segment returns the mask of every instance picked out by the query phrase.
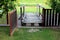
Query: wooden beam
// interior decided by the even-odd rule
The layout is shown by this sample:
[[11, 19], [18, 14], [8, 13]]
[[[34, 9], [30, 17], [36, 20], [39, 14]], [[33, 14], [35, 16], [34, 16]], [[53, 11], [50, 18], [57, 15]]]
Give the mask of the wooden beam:
[[11, 25], [5, 24], [0, 24], [0, 26], [9, 26]]

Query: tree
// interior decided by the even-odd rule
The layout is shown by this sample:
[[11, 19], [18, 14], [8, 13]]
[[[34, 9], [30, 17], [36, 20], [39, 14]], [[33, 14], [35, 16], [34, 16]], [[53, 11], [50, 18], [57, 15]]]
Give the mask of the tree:
[[60, 14], [60, 0], [57, 0], [57, 3], [56, 8], [57, 12], [59, 12]]
[[50, 3], [52, 8], [57, 10], [58, 13], [60, 13], [60, 0], [50, 0]]
[[9, 11], [10, 8], [11, 10], [15, 8], [15, 6], [13, 2], [17, 0], [0, 0], [1, 4], [0, 2], [0, 9], [1, 7], [4, 11], [4, 13]]
[[[15, 8], [15, 7], [14, 3], [11, 3], [17, 0], [0, 0], [0, 8], [4, 10], [3, 11], [2, 15], [5, 13], [7, 15], [7, 19], [8, 19], [8, 12], [10, 8], [11, 10]], [[8, 21], [9, 20], [7, 20], [7, 21]], [[7, 22], [7, 24], [8, 24], [8, 23]]]

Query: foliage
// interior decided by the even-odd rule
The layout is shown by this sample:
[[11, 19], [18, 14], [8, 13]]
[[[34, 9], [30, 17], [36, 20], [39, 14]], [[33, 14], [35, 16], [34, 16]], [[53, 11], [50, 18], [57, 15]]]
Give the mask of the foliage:
[[56, 11], [60, 13], [60, 0], [50, 0], [50, 3], [52, 8], [58, 10]]
[[51, 6], [53, 9], [56, 9], [56, 1], [54, 0], [50, 0]]
[[15, 6], [14, 1], [17, 1], [15, 0], [0, 0], [0, 9], [4, 10], [3, 11], [2, 16], [3, 14], [3, 13], [8, 14], [9, 8], [11, 10], [15, 8]]
[[57, 0], [57, 3], [56, 8], [57, 12], [59, 12], [60, 14], [60, 0]]

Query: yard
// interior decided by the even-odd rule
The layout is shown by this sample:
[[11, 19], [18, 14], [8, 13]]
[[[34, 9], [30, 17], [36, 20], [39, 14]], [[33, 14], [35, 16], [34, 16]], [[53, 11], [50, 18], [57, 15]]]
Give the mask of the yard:
[[[60, 40], [60, 29], [58, 30], [53, 29], [49, 29], [45, 28], [47, 29], [41, 29], [40, 27], [39, 31], [35, 32], [31, 32], [31, 33], [27, 31], [30, 29], [24, 28], [20, 28], [16, 29], [16, 30], [13, 35], [14, 36], [9, 36], [9, 27], [0, 27], [0, 40]], [[39, 4], [42, 6], [46, 8], [51, 8], [47, 2], [46, 4], [47, 0], [43, 1], [45, 0], [29, 0], [31, 1], [27, 0], [21, 0], [20, 3], [21, 4], [31, 5], [32, 3], [32, 5]], [[6, 24], [6, 17], [5, 13], [1, 19], [0, 17], [0, 24]], [[18, 6], [16, 6], [18, 16], [20, 13], [20, 5]], [[36, 10], [37, 9], [30, 10], [30, 8], [28, 9], [27, 10], [31, 12], [32, 11]]]
[[15, 31], [13, 36], [9, 36], [9, 27], [0, 27], [0, 40], [60, 40], [60, 30], [56, 31], [58, 30], [48, 29], [39, 29], [39, 31], [35, 32], [31, 32], [31, 33], [27, 31], [30, 30], [26, 28], [25, 30], [25, 28], [17, 29], [15, 30], [17, 31]]

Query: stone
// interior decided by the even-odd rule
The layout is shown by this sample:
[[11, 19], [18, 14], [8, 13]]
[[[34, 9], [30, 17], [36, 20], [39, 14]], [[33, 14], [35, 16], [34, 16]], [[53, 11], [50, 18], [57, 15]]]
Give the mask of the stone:
[[34, 28], [30, 29], [29, 28], [28, 32], [37, 32], [41, 30], [37, 29], [32, 29]]

